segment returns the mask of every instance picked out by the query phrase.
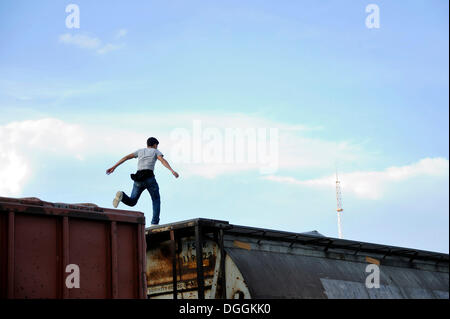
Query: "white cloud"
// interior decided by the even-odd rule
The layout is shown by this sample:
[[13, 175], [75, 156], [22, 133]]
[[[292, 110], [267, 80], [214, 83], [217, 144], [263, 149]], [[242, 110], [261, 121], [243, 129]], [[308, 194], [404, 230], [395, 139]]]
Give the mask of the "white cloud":
[[65, 44], [74, 45], [80, 48], [87, 49], [96, 49], [100, 48], [101, 44], [101, 41], [97, 38], [90, 37], [86, 35], [83, 35], [79, 34], [73, 35], [69, 33], [64, 34], [60, 35], [59, 40], [61, 42]]
[[[167, 157], [188, 176], [197, 176], [212, 178], [222, 175], [250, 171], [260, 172], [262, 160], [259, 156], [254, 164], [248, 161], [241, 163], [222, 163], [204, 162], [196, 163], [192, 160], [195, 153], [193, 147], [194, 121], [199, 121], [201, 125], [201, 130], [204, 135], [206, 130], [211, 128], [215, 130], [224, 138], [226, 129], [266, 128], [269, 136], [269, 128], [278, 128], [279, 138], [278, 152], [276, 159], [278, 169], [320, 169], [333, 167], [336, 159], [342, 162], [349, 163], [363, 159], [366, 155], [360, 144], [347, 141], [333, 141], [317, 138], [306, 137], [303, 133], [320, 130], [324, 128], [271, 121], [259, 115], [251, 115], [238, 113], [210, 114], [188, 113], [154, 113], [152, 114], [136, 114], [122, 115], [118, 118], [112, 117], [103, 117], [105, 124], [119, 122], [124, 129], [124, 123], [133, 123], [129, 126], [131, 131], [148, 132], [148, 120], [152, 119], [151, 134], [160, 137], [160, 141], [164, 140], [160, 147], [165, 149]], [[173, 152], [179, 141], [171, 138], [171, 133], [176, 129], [185, 129], [190, 137], [191, 161], [177, 159]], [[201, 150], [205, 151], [207, 144], [212, 148], [220, 148], [224, 141], [217, 140], [208, 141], [204, 137]]]
[[112, 44], [109, 43], [105, 45], [97, 50], [98, 55], [99, 54], [104, 54], [113, 51], [117, 50], [123, 47], [123, 46], [121, 43], [120, 45]]
[[70, 157], [77, 160], [84, 160], [91, 155], [96, 155], [101, 152], [106, 156], [115, 155], [131, 148], [136, 149], [142, 146], [141, 142], [145, 141], [144, 135], [117, 129], [84, 126], [70, 123], [54, 118], [46, 118], [42, 119], [12, 122], [5, 125], [0, 125], [0, 196], [15, 196], [20, 195], [23, 188], [38, 165], [38, 157], [43, 158], [53, 156]]
[[[96, 53], [101, 55], [109, 52], [117, 50], [123, 47], [125, 45], [123, 44], [103, 43], [99, 38], [91, 37], [86, 35], [78, 34], [73, 35], [69, 33], [59, 35], [59, 42], [69, 45], [73, 45], [82, 49], [94, 50]], [[118, 32], [116, 39], [125, 36], [127, 30], [123, 29]]]
[[[33, 155], [71, 157], [76, 160], [88, 160], [93, 156], [101, 156], [105, 158], [106, 166], [111, 165], [122, 156], [144, 147], [146, 139], [150, 136], [156, 136], [160, 141], [160, 148], [175, 170], [185, 177], [194, 176], [209, 178], [215, 178], [222, 175], [246, 172], [260, 173], [261, 162], [252, 163], [247, 161], [240, 163], [206, 162], [185, 161], [179, 160], [174, 156], [174, 148], [179, 141], [171, 139], [171, 134], [175, 128], [183, 128], [192, 135], [193, 120], [200, 120], [203, 128], [214, 128], [223, 133], [226, 128], [279, 128], [278, 165], [279, 170], [326, 171], [333, 167], [336, 159], [350, 165], [356, 161], [360, 162], [369, 156], [360, 145], [344, 141], [332, 141], [316, 138], [305, 137], [301, 134], [311, 128], [266, 120], [262, 117], [239, 114], [228, 114], [206, 115], [186, 113], [170, 114], [133, 114], [117, 116], [91, 116], [77, 120], [80, 124], [74, 124], [53, 118], [15, 122], [0, 126], [0, 187], [0, 193], [15, 194], [19, 193], [34, 170], [34, 165], [40, 160]], [[370, 198], [380, 198], [386, 184], [416, 176], [439, 176], [448, 171], [448, 160], [440, 158], [422, 160], [412, 165], [400, 167], [392, 167], [380, 172], [354, 172], [341, 175], [343, 188], [361, 197]], [[272, 176], [263, 177], [273, 181], [311, 187], [335, 187], [334, 176], [308, 180], [299, 180], [293, 177]], [[20, 167], [23, 175], [16, 179], [17, 175], [10, 173]], [[214, 145], [219, 142], [203, 141], [204, 145]], [[152, 128], [148, 125], [150, 117], [152, 121]]]
[[7, 146], [20, 150], [39, 149], [39, 150], [58, 153], [59, 152], [71, 152], [80, 157], [79, 149], [82, 147], [84, 141], [87, 137], [81, 126], [67, 123], [58, 119], [50, 118], [45, 118], [38, 120], [29, 120], [18, 122], [12, 122], [4, 126], [0, 126], [0, 134], [3, 147]]
[[[82, 160], [94, 155], [104, 155], [106, 161], [116, 161], [122, 156], [139, 148], [145, 147], [145, 141], [150, 136], [157, 136], [161, 143], [160, 147], [174, 168], [178, 170], [184, 177], [195, 176], [207, 178], [214, 178], [221, 175], [250, 171], [258, 172], [262, 162], [251, 163], [247, 162], [229, 164], [220, 162], [214, 163], [177, 161], [173, 154], [173, 149], [177, 141], [171, 139], [171, 132], [176, 128], [185, 128], [191, 135], [193, 120], [200, 120], [204, 128], [214, 128], [223, 133], [225, 128], [278, 128], [280, 132], [279, 154], [279, 168], [318, 167], [332, 165], [323, 160], [324, 154], [330, 155], [330, 149], [344, 149], [346, 154], [358, 158], [358, 148], [344, 142], [340, 143], [297, 136], [310, 128], [269, 121], [261, 117], [238, 114], [206, 115], [181, 113], [175, 114], [136, 114], [126, 116], [114, 117], [105, 116], [101, 117], [91, 116], [95, 121], [90, 124], [84, 119], [79, 121], [83, 125], [73, 124], [53, 118], [15, 122], [0, 126], [0, 149], [4, 155], [0, 161], [2, 176], [6, 176], [11, 163], [19, 163], [27, 174], [22, 178], [19, 186], [7, 186], [15, 183], [13, 175], [0, 181], [2, 189], [9, 188], [8, 193], [20, 193], [20, 189], [33, 171], [34, 154], [66, 156]], [[217, 147], [220, 141], [204, 142]], [[154, 125], [149, 129], [149, 117]]]
[[126, 36], [128, 32], [127, 29], [120, 29], [117, 33], [115, 37], [117, 39], [119, 39]]
[[[397, 166], [390, 167], [382, 171], [360, 171], [340, 174], [339, 177], [342, 186], [346, 193], [351, 193], [361, 198], [370, 199], [381, 199], [389, 187], [395, 187], [396, 183], [418, 177], [423, 177], [428, 178], [439, 177], [448, 178], [449, 174], [449, 159], [439, 158], [425, 158], [413, 164], [399, 167]], [[323, 188], [334, 188], [336, 184], [336, 180], [334, 175], [321, 178], [306, 180], [299, 180], [293, 177], [271, 175], [263, 177], [263, 179], [281, 183], [296, 185], [304, 187]]]
[[78, 151], [85, 137], [79, 126], [66, 123], [56, 119], [42, 119], [40, 120], [30, 120], [18, 122], [12, 122], [6, 125], [0, 126], [0, 195], [12, 196], [20, 194], [23, 187], [29, 178], [32, 172], [33, 160], [36, 150], [47, 152], [54, 154], [71, 152], [80, 159], [81, 155]]
[[[14, 150], [10, 150], [6, 149], [0, 145], [0, 196], [15, 196], [20, 194], [21, 190], [27, 181], [30, 173], [30, 164], [26, 160], [26, 158], [17, 154]], [[0, 135], [1, 138], [1, 132]]]

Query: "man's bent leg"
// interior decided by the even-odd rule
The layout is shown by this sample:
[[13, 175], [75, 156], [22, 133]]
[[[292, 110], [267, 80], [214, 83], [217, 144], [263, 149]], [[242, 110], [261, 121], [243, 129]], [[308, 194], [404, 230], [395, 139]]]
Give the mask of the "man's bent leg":
[[155, 225], [159, 224], [160, 210], [160, 200], [159, 187], [154, 176], [150, 178], [146, 181], [147, 184], [147, 189], [152, 199], [153, 213], [151, 224]]
[[145, 188], [144, 184], [139, 182], [134, 182], [132, 192], [130, 197], [129, 197], [123, 192], [122, 202], [127, 205], [130, 206], [135, 206], [141, 194]]

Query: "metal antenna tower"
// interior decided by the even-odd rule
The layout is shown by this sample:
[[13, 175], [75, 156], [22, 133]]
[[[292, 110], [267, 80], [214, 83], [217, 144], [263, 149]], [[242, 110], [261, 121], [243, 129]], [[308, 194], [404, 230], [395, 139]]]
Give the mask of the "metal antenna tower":
[[338, 178], [337, 169], [337, 165], [336, 168], [336, 191], [337, 209], [338, 229], [338, 236], [341, 240], [343, 238], [342, 231], [342, 226], [341, 221], [343, 209], [342, 202], [342, 198], [340, 182]]

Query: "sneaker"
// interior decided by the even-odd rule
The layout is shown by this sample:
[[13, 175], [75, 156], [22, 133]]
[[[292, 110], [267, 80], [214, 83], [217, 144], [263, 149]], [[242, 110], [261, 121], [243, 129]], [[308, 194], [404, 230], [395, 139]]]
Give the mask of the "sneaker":
[[122, 199], [123, 197], [123, 193], [122, 191], [118, 191], [116, 194], [116, 195], [113, 201], [113, 207], [116, 208], [118, 207], [118, 205]]

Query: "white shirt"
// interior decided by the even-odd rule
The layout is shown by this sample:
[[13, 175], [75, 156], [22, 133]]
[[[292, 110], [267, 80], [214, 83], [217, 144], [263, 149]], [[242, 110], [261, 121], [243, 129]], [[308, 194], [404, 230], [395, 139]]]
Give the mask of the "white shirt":
[[153, 171], [157, 158], [157, 156], [163, 156], [163, 154], [158, 150], [154, 148], [143, 148], [145, 149], [140, 149], [133, 153], [135, 158], [138, 158], [138, 170], [141, 170], [148, 169]]

